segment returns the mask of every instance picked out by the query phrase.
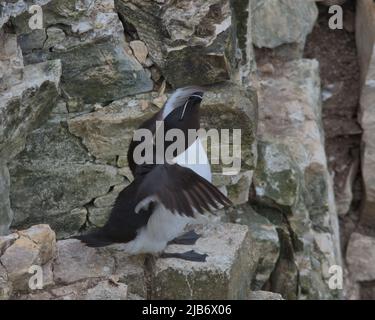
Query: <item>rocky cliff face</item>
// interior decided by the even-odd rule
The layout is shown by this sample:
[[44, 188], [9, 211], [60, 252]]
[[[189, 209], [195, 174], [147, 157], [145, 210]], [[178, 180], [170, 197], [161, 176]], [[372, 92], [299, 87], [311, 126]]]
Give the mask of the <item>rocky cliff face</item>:
[[[279, 299], [279, 295], [260, 292], [264, 290], [280, 294], [285, 299], [340, 298], [340, 291], [328, 288], [330, 266], [341, 264], [338, 222], [332, 179], [328, 171], [322, 122], [321, 87], [318, 61], [303, 58], [304, 45], [319, 12], [314, 1], [284, 0], [205, 0], [183, 1], [153, 0], [80, 1], [45, 0], [1, 3], [0, 61], [0, 235], [0, 277], [0, 298], [86, 299], [189, 298]], [[127, 148], [135, 127], [164, 105], [170, 89], [190, 84], [208, 85], [202, 109], [202, 127], [207, 128], [242, 129], [241, 171], [233, 176], [222, 175], [223, 164], [214, 166], [214, 183], [233, 200], [236, 207], [218, 214], [219, 219], [200, 229], [203, 236], [197, 243], [195, 249], [210, 256], [205, 264], [127, 256], [119, 249], [90, 249], [65, 238], [104, 223], [118, 193], [133, 180], [126, 161]], [[31, 30], [27, 23], [30, 17], [27, 8], [32, 3], [42, 5], [44, 29]], [[28, 288], [29, 268], [33, 264], [43, 268], [44, 288], [37, 290]], [[180, 246], [169, 246], [168, 251], [181, 250]], [[25, 230], [8, 234], [9, 230]]]

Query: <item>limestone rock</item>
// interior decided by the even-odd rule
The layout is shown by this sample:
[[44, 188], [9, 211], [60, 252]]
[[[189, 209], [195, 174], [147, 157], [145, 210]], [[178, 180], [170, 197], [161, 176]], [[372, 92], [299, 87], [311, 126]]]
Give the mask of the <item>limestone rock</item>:
[[10, 298], [12, 289], [11, 286], [10, 282], [8, 280], [8, 276], [6, 271], [4, 267], [0, 264], [0, 301], [2, 300], [6, 300]]
[[29, 238], [31, 240], [38, 246], [40, 258], [43, 265], [45, 264], [55, 256], [56, 252], [55, 253], [56, 247], [56, 239], [55, 234], [49, 226], [50, 225], [43, 224], [39, 225], [36, 225], [26, 230], [19, 232], [19, 235], [25, 237]]
[[258, 142], [258, 163], [254, 178], [254, 184], [256, 195], [265, 202], [273, 202], [281, 206], [290, 207], [296, 204], [299, 190], [300, 189], [299, 182], [301, 174], [295, 163], [292, 161], [287, 149], [282, 145], [272, 144], [265, 142]]
[[213, 181], [214, 185], [220, 188], [227, 196], [231, 200], [234, 205], [239, 205], [247, 202], [249, 198], [249, 191], [252, 181], [253, 175], [253, 171], [249, 170], [250, 171], [245, 171], [235, 175], [225, 175], [221, 173], [213, 173]]
[[249, 300], [284, 300], [282, 296], [279, 294], [271, 292], [263, 291], [252, 291], [250, 294]]
[[318, 15], [318, 11], [316, 5], [313, 1], [285, 0], [254, 0], [252, 9], [253, 17], [253, 22], [253, 41], [255, 46], [259, 48], [275, 48], [283, 44], [300, 43], [304, 44], [307, 35], [311, 32]]
[[0, 74], [2, 75], [0, 79], [0, 92], [6, 90], [10, 88], [14, 85], [22, 81], [23, 63], [22, 51], [17, 43], [17, 39], [16, 35], [11, 34], [7, 34], [0, 30]]
[[0, 235], [6, 233], [11, 222], [13, 215], [9, 201], [9, 173], [4, 163], [8, 162], [20, 152], [24, 147], [26, 136], [36, 127], [42, 124], [47, 118], [58, 96], [58, 91], [61, 73], [61, 65], [59, 61], [48, 61], [48, 62], [27, 66], [23, 70], [22, 82], [16, 84], [7, 90], [0, 92], [0, 198]]
[[[222, 129], [241, 129], [241, 172], [254, 169], [256, 157], [256, 135], [258, 114], [257, 113], [257, 95], [253, 88], [245, 89], [237, 85], [229, 83], [225, 83], [213, 86], [208, 88], [201, 105], [201, 127], [206, 129], [207, 131], [212, 128], [219, 130], [220, 134]], [[226, 165], [221, 161], [219, 166], [212, 161], [211, 166], [213, 172], [231, 175], [237, 175], [236, 168], [232, 165]], [[208, 157], [211, 157], [211, 150], [214, 150], [215, 144], [208, 151]], [[229, 143], [229, 149], [233, 150], [233, 145], [236, 146], [236, 143]], [[220, 145], [225, 146], [225, 140], [222, 140]], [[234, 131], [230, 130], [230, 135], [233, 136]], [[213, 154], [211, 160], [214, 160]]]
[[[265, 78], [262, 82], [261, 104], [260, 113], [259, 134], [261, 138], [283, 144], [289, 149], [296, 163], [306, 179], [306, 187], [312, 199], [306, 203], [309, 210], [312, 221], [331, 230], [334, 237], [338, 238], [337, 219], [332, 187], [332, 181], [329, 175], [324, 147], [324, 135], [322, 131], [320, 95], [320, 86], [317, 61], [312, 60], [300, 60], [285, 64], [282, 75]], [[336, 254], [340, 251], [335, 248]], [[277, 104], [273, 103], [276, 98]]]
[[[29, 280], [32, 275], [29, 271], [31, 266], [40, 266], [40, 267], [53, 259], [55, 255], [55, 233], [46, 225], [38, 225], [19, 233], [19, 237], [7, 248], [0, 258], [1, 265], [6, 269], [8, 278], [12, 285], [12, 289], [19, 291], [29, 291]], [[46, 277], [46, 283], [50, 282]]]
[[103, 281], [98, 284], [94, 287], [88, 290], [87, 294], [85, 298], [87, 300], [127, 300], [127, 286], [121, 283], [115, 283], [108, 281]]
[[207, 226], [200, 231], [196, 231], [203, 235], [194, 246], [185, 246], [173, 245], [167, 247], [166, 252], [183, 252], [191, 250], [195, 250], [202, 254], [208, 254], [206, 263], [192, 262], [179, 259], [161, 259], [157, 260], [153, 273], [153, 286], [152, 299], [245, 299], [250, 291], [250, 279], [253, 272], [254, 264], [249, 253], [251, 252], [249, 232], [247, 227], [235, 224], [223, 224], [225, 225]]
[[58, 96], [58, 88], [60, 80], [61, 70], [61, 65], [59, 61], [48, 61], [48, 62], [27, 66], [23, 70], [23, 77], [22, 82], [15, 85], [9, 90], [0, 93], [0, 119], [2, 120], [0, 124], [0, 158], [6, 161], [12, 159], [22, 148], [28, 133], [46, 120], [52, 108], [51, 107], [55, 102]]
[[10, 186], [10, 182], [9, 171], [6, 165], [0, 163], [0, 235], [4, 235], [8, 233], [11, 222], [13, 218], [13, 213], [10, 207], [9, 192]]
[[[284, 63], [275, 74], [261, 74], [260, 100], [258, 134], [267, 144], [260, 143], [258, 150], [258, 165], [254, 175], [254, 187], [256, 211], [264, 215], [277, 226], [281, 245], [281, 257], [273, 275], [271, 291], [282, 293], [288, 299], [293, 297], [287, 295], [300, 286], [307, 297], [327, 298], [337, 294], [328, 289], [326, 282], [330, 275], [328, 271], [330, 266], [341, 264], [339, 241], [337, 212], [335, 206], [332, 179], [329, 175], [324, 147], [324, 138], [321, 121], [320, 86], [317, 61], [303, 59]], [[293, 283], [292, 287], [285, 287]]]
[[15, 233], [13, 233], [5, 236], [1, 236], [0, 239], [0, 256], [4, 253], [6, 249], [12, 245], [18, 238], [19, 236]]
[[267, 219], [265, 217], [258, 214], [253, 210], [249, 204], [243, 204], [245, 205], [238, 206], [229, 212], [230, 221], [236, 223], [243, 224], [249, 227], [249, 233], [251, 238], [252, 258], [256, 263], [256, 267], [251, 284], [251, 290], [260, 290], [265, 284], [269, 280], [270, 276], [274, 269], [280, 253], [280, 247], [278, 234], [275, 226]]
[[[25, 225], [31, 222], [42, 221], [47, 221], [51, 223], [60, 225], [59, 221], [61, 218], [70, 217], [69, 212], [78, 207], [85, 205], [97, 196], [103, 195], [107, 193], [112, 185], [120, 184], [124, 179], [117, 174], [117, 170], [111, 166], [93, 164], [61, 163], [53, 163], [37, 162], [29, 165], [24, 164], [13, 167], [12, 186], [13, 190], [11, 195], [15, 217], [14, 225]], [[79, 226], [74, 229], [70, 229], [68, 225], [62, 225], [57, 231], [64, 231], [73, 233], [79, 230]], [[74, 214], [70, 216], [74, 219]], [[80, 215], [77, 216], [80, 221]]]
[[347, 249], [346, 255], [346, 259], [351, 276], [354, 280], [359, 281], [373, 281], [375, 278], [375, 239], [371, 237], [362, 235], [356, 232], [351, 235]]
[[[128, 147], [132, 138], [134, 130], [144, 121], [152, 115], [158, 108], [149, 108], [144, 111], [141, 110], [141, 104], [139, 101], [145, 99], [146, 95], [142, 95], [134, 97], [122, 99], [114, 102], [108, 106], [98, 111], [76, 117], [68, 121], [69, 131], [75, 135], [81, 138], [83, 143], [92, 155], [99, 159], [108, 160], [114, 159], [118, 156], [126, 156]], [[99, 135], [100, 139], [96, 139]]]
[[110, 280], [87, 279], [83, 281], [65, 286], [54, 288], [49, 291], [45, 291], [16, 296], [15, 299], [22, 300], [127, 300], [127, 286], [122, 283], [117, 283]]
[[[229, 79], [232, 72], [231, 65], [236, 65], [236, 53], [237, 43], [236, 39], [240, 37], [232, 24], [231, 15], [231, 6], [230, 1], [211, 0], [207, 1], [180, 1], [176, 3], [168, 1], [164, 3], [152, 2], [141, 0], [133, 0], [129, 1], [117, 0], [116, 5], [119, 14], [126, 23], [133, 26], [138, 36], [148, 47], [150, 56], [157, 66], [161, 68], [163, 74], [167, 81], [175, 87], [179, 87], [190, 84], [200, 85], [217, 83]], [[246, 19], [237, 22], [243, 28], [237, 28], [241, 34], [241, 51], [250, 53], [250, 46], [246, 47], [246, 22], [247, 16], [246, 12], [249, 8], [249, 1], [241, 5], [241, 17], [246, 14]], [[243, 57], [243, 61], [253, 60], [250, 56]]]
[[105, 207], [109, 207], [114, 205], [116, 199], [119, 194], [127, 185], [128, 184], [122, 184], [114, 186], [112, 191], [106, 195], [101, 197], [96, 198], [94, 201], [94, 205], [99, 208]]
[[[2, 5], [2, 11], [0, 17], [0, 28], [2, 28], [4, 24], [8, 22], [10, 18], [18, 16], [27, 11], [28, 11], [29, 7], [29, 3], [26, 1], [21, 1], [23, 0], [19, 1], [5, 1]], [[39, 5], [42, 6], [46, 4], [52, 0], [33, 0], [33, 4]]]
[[112, 206], [102, 207], [89, 206], [88, 208], [88, 212], [89, 214], [88, 219], [91, 224], [96, 227], [100, 227], [104, 226], [108, 219], [112, 210]]
[[56, 283], [61, 284], [69, 284], [88, 278], [103, 277], [111, 275], [114, 268], [114, 259], [100, 259], [100, 256], [94, 248], [89, 248], [79, 241], [75, 240], [64, 240], [57, 243], [57, 258], [54, 267], [54, 275]]
[[[57, 258], [54, 264], [54, 279], [57, 285], [71, 285], [79, 281], [86, 281], [86, 279], [105, 278], [117, 277], [121, 283], [126, 283], [130, 291], [144, 297], [146, 292], [142, 257], [131, 257], [125, 254], [120, 250], [108, 248], [104, 248], [98, 249], [86, 247], [84, 244], [77, 240], [62, 240], [57, 243]], [[123, 294], [124, 288], [120, 286], [118, 294]], [[96, 293], [93, 290], [92, 294]]]
[[146, 59], [148, 54], [148, 50], [146, 46], [143, 42], [138, 40], [133, 40], [135, 41], [131, 41], [129, 44], [133, 51], [134, 56], [136, 57], [139, 62], [143, 65], [146, 63]]
[[[45, 26], [51, 26], [43, 30], [44, 36], [40, 41], [35, 41], [36, 35], [41, 30], [30, 30], [27, 23], [30, 17], [28, 12], [16, 17], [13, 22], [19, 38], [24, 57], [27, 63], [33, 63], [53, 59], [62, 59], [62, 87], [68, 97], [81, 98], [87, 103], [104, 102], [111, 101], [129, 95], [152, 90], [152, 81], [139, 62], [124, 50], [125, 46], [124, 30], [117, 14], [114, 10], [114, 4], [112, 0], [85, 2], [77, 2], [73, 0], [55, 0], [42, 7]], [[28, 46], [32, 43], [33, 47]]]
[[362, 87], [360, 101], [360, 111], [359, 118], [362, 129], [363, 128], [361, 157], [362, 161], [362, 174], [364, 186], [364, 198], [361, 217], [362, 223], [372, 226], [375, 221], [374, 209], [375, 207], [375, 190], [374, 177], [375, 164], [374, 153], [375, 147], [373, 137], [375, 133], [375, 113], [373, 108], [373, 104], [375, 97], [374, 80], [375, 82], [375, 57], [374, 53], [375, 35], [375, 7], [373, 1], [366, 0], [357, 2], [356, 19], [356, 39], [360, 64], [361, 80]]
[[[87, 153], [80, 140], [69, 132], [65, 121], [56, 121], [50, 120], [44, 125], [31, 133], [28, 137], [25, 150], [19, 154], [10, 166], [11, 174], [11, 197], [15, 214], [14, 225], [21, 227], [38, 222], [48, 222], [57, 233], [59, 237], [72, 235], [78, 231], [86, 221], [87, 212], [85, 208], [82, 212], [82, 207], [90, 202], [95, 198], [106, 195], [112, 187], [123, 182], [124, 178], [117, 173], [117, 169], [107, 165], [95, 164], [92, 157]], [[25, 198], [25, 194], [30, 195]]]

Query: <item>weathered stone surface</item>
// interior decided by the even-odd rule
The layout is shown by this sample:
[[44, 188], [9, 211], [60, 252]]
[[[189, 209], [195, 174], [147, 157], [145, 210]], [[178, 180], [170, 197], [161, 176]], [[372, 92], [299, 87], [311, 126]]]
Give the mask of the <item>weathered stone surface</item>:
[[[103, 195], [107, 193], [112, 185], [120, 184], [124, 179], [117, 175], [117, 170], [112, 167], [104, 165], [70, 163], [66, 164], [60, 163], [51, 163], [39, 162], [27, 165], [26, 163], [12, 167], [12, 191], [11, 196], [13, 209], [15, 213], [15, 218], [14, 225], [24, 225], [39, 221], [49, 221], [58, 223], [59, 219], [68, 214], [71, 210], [89, 203], [94, 197]], [[76, 232], [79, 228], [74, 230], [68, 228], [68, 226], [62, 226], [61, 231], [72, 232]], [[80, 215], [76, 216], [80, 221]]]
[[285, 0], [255, 0], [252, 7], [253, 21], [252, 19], [253, 26], [252, 31], [254, 45], [259, 48], [265, 47], [268, 48], [275, 48], [283, 44], [300, 43], [304, 44], [307, 35], [311, 32], [317, 17], [318, 13], [316, 5], [313, 1]]
[[12, 245], [19, 237], [16, 233], [12, 233], [10, 234], [5, 236], [1, 236], [0, 239], [0, 256], [4, 253], [6, 249]]
[[82, 227], [86, 225], [87, 221], [87, 208], [76, 208], [67, 213], [55, 216], [50, 216], [46, 217], [47, 222], [51, 225], [56, 232], [59, 239], [69, 237], [73, 234], [77, 234]]
[[109, 251], [113, 257], [115, 261], [116, 265], [116, 269], [114, 273], [119, 282], [124, 283], [128, 286], [128, 292], [136, 295], [140, 298], [147, 298], [148, 292], [149, 283], [149, 279], [145, 275], [145, 271], [146, 257], [143, 255], [134, 256], [130, 256], [124, 253], [120, 246], [119, 251], [114, 245], [114, 249], [109, 249]]
[[375, 36], [375, 7], [373, 2], [368, 0], [357, 1], [356, 33], [357, 45], [360, 65], [362, 89], [360, 100], [360, 112], [359, 117], [360, 123], [363, 129], [362, 142], [362, 174], [365, 194], [362, 209], [361, 222], [370, 226], [375, 223], [375, 216], [374, 212], [375, 206], [375, 161], [374, 154], [375, 146], [373, 138], [375, 134], [375, 114], [373, 106], [375, 99], [375, 56], [374, 52]]
[[25, 148], [17, 157], [15, 162], [20, 164], [24, 162], [39, 163], [43, 164], [47, 162], [70, 163], [84, 164], [90, 161], [93, 161], [93, 157], [89, 155], [82, 145], [81, 141], [73, 135], [69, 133], [65, 119], [64, 120], [52, 118], [54, 119], [47, 121], [44, 125], [33, 131], [29, 134]]
[[242, 204], [247, 202], [249, 198], [249, 192], [250, 186], [252, 182], [253, 171], [245, 171], [235, 175], [224, 175], [221, 173], [214, 173], [213, 178], [213, 184], [220, 188], [221, 191], [225, 193], [230, 200], [236, 205]]
[[279, 256], [280, 247], [278, 235], [276, 228], [269, 220], [255, 212], [248, 203], [244, 205], [238, 206], [229, 212], [229, 216], [230, 222], [243, 224], [249, 227], [249, 232], [251, 239], [252, 257], [256, 263], [256, 267], [251, 284], [251, 290], [261, 290], [270, 277], [270, 276], [274, 269]]
[[[207, 1], [193, 1], [165, 2], [161, 3], [138, 0], [127, 1], [116, 0], [116, 6], [125, 23], [132, 27], [142, 41], [146, 43], [152, 60], [160, 67], [164, 76], [170, 84], [176, 87], [192, 84], [210, 84], [228, 80], [233, 71], [230, 65], [236, 67], [237, 62], [236, 49], [239, 45], [242, 55], [242, 64], [252, 60], [250, 46], [246, 42], [246, 23], [248, 16], [246, 12], [250, 5], [249, 0], [240, 5], [236, 2], [237, 13], [235, 23], [239, 27], [237, 35], [231, 20], [231, 6], [230, 1], [211, 0]], [[241, 44], [237, 44], [236, 38], [241, 36]], [[243, 56], [247, 53], [248, 57]]]
[[351, 276], [354, 280], [359, 281], [371, 281], [375, 280], [375, 239], [371, 237], [367, 236], [355, 232], [351, 235], [346, 254], [346, 259]]
[[150, 117], [155, 112], [159, 110], [155, 107], [146, 109], [144, 112], [141, 108], [141, 101], [150, 97], [150, 95], [142, 95], [134, 97], [119, 100], [112, 103], [106, 107], [95, 112], [76, 117], [68, 121], [69, 131], [75, 135], [82, 139], [82, 143], [86, 146], [90, 153], [98, 159], [110, 161], [116, 158], [116, 156], [126, 156], [129, 145], [133, 135], [134, 130], [144, 121]]
[[[300, 60], [284, 64], [283, 72], [270, 78], [265, 78], [262, 82], [261, 105], [259, 117], [259, 135], [265, 139], [283, 144], [289, 149], [296, 163], [303, 174], [309, 194], [311, 198], [306, 205], [313, 223], [330, 231], [334, 237], [338, 239], [338, 233], [337, 218], [332, 188], [332, 182], [328, 172], [326, 157], [324, 149], [324, 136], [321, 123], [320, 85], [317, 62], [313, 60]], [[336, 255], [340, 251], [336, 247]], [[276, 100], [278, 104], [272, 103]]]
[[282, 296], [279, 294], [271, 292], [263, 291], [253, 291], [250, 293], [249, 300], [284, 300]]
[[298, 194], [301, 187], [299, 184], [300, 182], [301, 174], [298, 168], [291, 158], [291, 156], [287, 148], [282, 145], [258, 141], [258, 163], [256, 172], [253, 180], [256, 194], [264, 202], [275, 203], [280, 206], [285, 207], [293, 207], [296, 203], [298, 199]]
[[8, 276], [6, 271], [4, 267], [0, 264], [0, 300], [6, 300], [10, 298], [11, 292], [12, 290], [10, 282], [8, 280]]
[[24, 146], [27, 134], [46, 120], [58, 96], [58, 89], [61, 72], [61, 65], [59, 61], [49, 61], [49, 62], [28, 66], [23, 69], [23, 75], [22, 82], [15, 84], [8, 90], [0, 92], [0, 198], [0, 235], [6, 233], [11, 222], [13, 215], [9, 201], [9, 174], [5, 164], [22, 150]]
[[[17, 17], [13, 22], [16, 29], [26, 62], [33, 63], [50, 59], [61, 59], [63, 67], [62, 72], [62, 87], [68, 96], [83, 99], [86, 103], [104, 102], [111, 101], [129, 95], [152, 90], [152, 81], [139, 62], [125, 51], [125, 41], [123, 27], [114, 8], [113, 0], [83, 2], [55, 0], [42, 7], [45, 26], [52, 26], [42, 30], [30, 30], [27, 24], [30, 15], [26, 13]], [[37, 34], [40, 41], [36, 41]]]
[[13, 218], [13, 213], [10, 206], [9, 194], [10, 184], [9, 170], [5, 164], [0, 164], [0, 235], [4, 235], [8, 233], [11, 222]]
[[40, 259], [42, 264], [46, 264], [49, 261], [55, 256], [56, 252], [56, 239], [55, 234], [49, 226], [50, 225], [42, 224], [40, 225], [36, 225], [26, 230], [19, 232], [19, 235], [28, 238], [34, 242], [38, 246]]
[[[229, 71], [224, 52], [230, 38], [230, 10], [228, 0], [223, 4], [216, 0], [191, 2], [183, 1], [175, 4], [170, 2], [162, 4], [140, 0], [128, 1], [116, 1], [117, 9], [124, 20], [134, 26], [141, 40], [145, 42], [150, 51], [150, 56], [162, 70], [164, 75], [168, 81], [175, 86], [182, 86], [188, 84], [208, 84], [229, 79]], [[206, 72], [196, 72], [205, 68]]]
[[[233, 0], [231, 2], [232, 18], [231, 16], [233, 30], [236, 32], [236, 46], [233, 46], [231, 54], [237, 57], [232, 62], [232, 79], [237, 81], [246, 87], [253, 84], [252, 76], [256, 69], [256, 63], [254, 55], [253, 41], [252, 37], [253, 31], [253, 8], [252, 10], [253, 0]], [[237, 74], [233, 70], [233, 69], [239, 68]]]
[[97, 197], [104, 196], [114, 186], [123, 182], [124, 178], [117, 173], [117, 168], [93, 163], [93, 157], [89, 155], [78, 138], [68, 132], [66, 121], [50, 121], [38, 129], [33, 131], [28, 138], [25, 150], [19, 154], [10, 167], [11, 173], [11, 193], [12, 205], [15, 215], [14, 226], [26, 226], [36, 222], [49, 223], [57, 232], [59, 237], [71, 235], [79, 230], [86, 221], [87, 211], [80, 209]]
[[294, 298], [289, 295], [295, 289], [284, 286], [294, 283], [294, 288], [302, 287], [301, 295], [307, 295], [307, 297], [327, 298], [338, 293], [328, 289], [326, 281], [330, 276], [328, 270], [330, 266], [341, 263], [339, 247], [338, 224], [331, 179], [328, 172], [321, 121], [320, 88], [317, 63], [313, 60], [298, 60], [286, 63], [274, 74], [262, 75], [261, 84], [258, 134], [260, 138], [268, 142], [259, 145], [257, 169], [254, 174], [254, 186], [255, 196], [258, 202], [257, 212], [267, 216], [278, 228], [282, 254], [271, 281], [275, 287], [271, 287], [272, 291], [285, 290], [286, 298]]
[[79, 241], [75, 240], [62, 240], [57, 243], [57, 258], [54, 264], [54, 280], [57, 285], [69, 285], [78, 281], [82, 281], [86, 279], [97, 278], [108, 278], [114, 276], [122, 282], [127, 284], [130, 292], [135, 293], [141, 296], [145, 297], [146, 293], [143, 265], [143, 261], [142, 257], [130, 257], [119, 250], [108, 248], [95, 249], [87, 247]]
[[[0, 28], [2, 28], [4, 24], [8, 22], [10, 18], [18, 16], [27, 11], [30, 5], [27, 1], [5, 1], [2, 5], [0, 19]], [[52, 0], [32, 0], [33, 4], [40, 5], [42, 6], [51, 1]]]
[[128, 184], [122, 184], [114, 186], [111, 192], [104, 196], [96, 198], [94, 201], [94, 205], [99, 208], [104, 207], [108, 207], [113, 206], [118, 195], [127, 185]]
[[119, 194], [129, 183], [124, 183], [126, 184], [122, 184], [114, 186], [112, 190], [107, 194], [103, 196], [99, 197], [94, 200], [93, 205], [88, 206], [88, 221], [93, 225], [97, 227], [101, 227], [106, 223], [111, 212], [116, 199]]
[[126, 300], [127, 298], [127, 286], [121, 283], [115, 283], [108, 281], [103, 281], [94, 287], [88, 290], [85, 299], [88, 300]]
[[127, 291], [127, 287], [124, 283], [119, 283], [109, 280], [88, 279], [81, 282], [75, 283], [70, 285], [54, 288], [49, 291], [45, 291], [23, 295], [13, 297], [18, 300], [126, 300], [128, 296]]
[[[219, 133], [223, 129], [241, 129], [241, 171], [254, 170], [256, 163], [256, 135], [258, 114], [257, 95], [253, 88], [245, 89], [237, 85], [229, 83], [222, 84], [208, 87], [201, 105], [201, 127], [206, 129], [207, 131], [212, 128], [219, 130]], [[219, 165], [212, 163], [212, 172], [223, 173], [223, 167], [226, 174], [235, 173], [237, 170], [232, 170], [231, 165], [226, 165], [222, 163]], [[223, 139], [221, 145], [223, 149], [226, 144]], [[210, 147], [207, 154], [211, 158]], [[234, 145], [229, 143], [231, 151]], [[230, 135], [233, 136], [233, 131], [230, 130]], [[215, 146], [213, 144], [212, 150]]]
[[141, 64], [143, 65], [146, 63], [146, 59], [148, 54], [148, 50], [146, 46], [143, 42], [138, 40], [134, 40], [129, 43], [134, 55]]
[[[146, 282], [143, 269], [144, 257], [131, 257], [116, 248], [95, 249], [87, 247], [77, 240], [64, 240], [57, 242], [56, 248], [55, 235], [48, 225], [36, 225], [26, 230], [20, 231], [12, 236], [0, 237], [1, 243], [11, 242], [4, 254], [0, 254], [0, 299], [55, 300], [83, 300], [102, 300], [107, 299], [122, 300], [127, 299], [128, 287], [132, 290], [132, 299], [141, 299], [146, 296]], [[41, 266], [43, 271], [42, 288], [37, 290], [32, 290], [28, 285], [31, 274], [27, 272], [32, 265]]]
[[351, 163], [345, 180], [340, 193], [338, 195], [336, 192], [336, 202], [337, 210], [338, 214], [342, 216], [347, 214], [349, 211], [351, 207], [353, 199], [353, 186], [356, 178], [357, 178], [360, 166], [359, 163], [359, 159], [357, 159]]
[[102, 207], [89, 206], [88, 209], [88, 213], [89, 213], [88, 217], [88, 221], [95, 227], [100, 227], [104, 226], [108, 219], [112, 209], [112, 206]]
[[114, 268], [115, 263], [113, 259], [102, 259], [96, 249], [87, 247], [79, 241], [75, 240], [62, 240], [57, 243], [57, 258], [54, 267], [54, 277], [57, 284], [70, 284], [83, 279], [90, 278], [103, 277], [111, 275]]
[[6, 161], [11, 159], [22, 150], [26, 136], [31, 130], [38, 126], [46, 120], [52, 107], [56, 100], [58, 95], [58, 89], [61, 72], [61, 65], [59, 61], [48, 61], [48, 62], [27, 66], [23, 69], [23, 78], [22, 82], [14, 86], [9, 90], [0, 93], [0, 158]]
[[14, 85], [21, 82], [22, 80], [23, 61], [22, 52], [18, 44], [16, 35], [4, 33], [0, 28], [0, 72], [1, 76], [0, 81], [0, 91], [6, 90], [10, 88]]
[[251, 275], [254, 270], [254, 262], [251, 257], [251, 248], [248, 227], [235, 224], [224, 224], [207, 226], [197, 232], [203, 234], [194, 246], [185, 246], [173, 245], [167, 247], [166, 252], [184, 252], [190, 250], [195, 250], [200, 253], [208, 255], [206, 263], [192, 262], [179, 259], [158, 259], [154, 268], [153, 275], [153, 286], [152, 299], [242, 299], [247, 298], [250, 288]]
[[361, 298], [361, 288], [360, 283], [354, 280], [348, 269], [346, 265], [344, 271], [344, 276], [343, 274], [344, 280], [343, 289], [344, 293], [343, 296], [348, 300], [360, 300]]
[[[32, 275], [29, 272], [30, 267], [35, 265], [40, 266], [44, 265], [54, 258], [56, 249], [55, 236], [54, 232], [50, 229], [48, 225], [37, 225], [14, 236], [16, 239], [5, 251], [0, 258], [1, 265], [4, 267], [7, 273], [8, 281], [11, 282], [12, 289], [16, 291], [29, 291], [29, 280]], [[45, 284], [52, 283], [48, 278], [48, 269], [45, 267]], [[8, 235], [5, 240], [10, 237]]]

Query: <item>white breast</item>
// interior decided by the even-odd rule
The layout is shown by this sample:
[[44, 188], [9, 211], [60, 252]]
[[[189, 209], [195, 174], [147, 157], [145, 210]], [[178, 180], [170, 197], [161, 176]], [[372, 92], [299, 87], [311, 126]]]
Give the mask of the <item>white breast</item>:
[[[150, 218], [147, 225], [138, 230], [138, 234], [134, 240], [122, 246], [122, 249], [131, 254], [148, 253], [158, 253], [164, 250], [168, 242], [181, 235], [188, 224], [203, 223], [207, 221], [208, 217], [198, 214], [195, 219], [171, 213], [160, 203], [156, 205], [155, 209]], [[210, 165], [208, 161], [207, 155], [200, 140], [198, 138], [185, 152], [181, 154], [174, 159], [174, 162], [184, 167], [189, 168], [202, 177], [211, 182], [212, 176]]]
[[175, 158], [174, 157], [174, 162], [184, 167], [189, 168], [199, 175], [207, 180], [207, 181], [212, 182], [212, 176], [210, 164], [208, 160], [206, 152], [204, 148], [200, 139], [198, 138], [191, 146], [182, 153]]
[[173, 214], [160, 204], [158, 204], [151, 216], [146, 226], [142, 227], [139, 231], [135, 239], [124, 245], [123, 249], [128, 253], [132, 254], [147, 253], [158, 253], [164, 250], [168, 242], [174, 239], [182, 234], [187, 224], [191, 223], [193, 219], [177, 214]]

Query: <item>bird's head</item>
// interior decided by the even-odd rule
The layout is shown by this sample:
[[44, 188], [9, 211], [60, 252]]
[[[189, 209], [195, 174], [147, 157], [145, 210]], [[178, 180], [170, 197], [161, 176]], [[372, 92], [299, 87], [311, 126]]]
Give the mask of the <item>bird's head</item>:
[[204, 92], [201, 87], [193, 86], [189, 86], [191, 87], [186, 87], [178, 89], [172, 94], [166, 103], [163, 109], [163, 120], [172, 112], [178, 108], [181, 112], [179, 115], [179, 120], [183, 120], [185, 116], [187, 111], [191, 112], [195, 112], [195, 109], [199, 108], [201, 102], [203, 98]]

